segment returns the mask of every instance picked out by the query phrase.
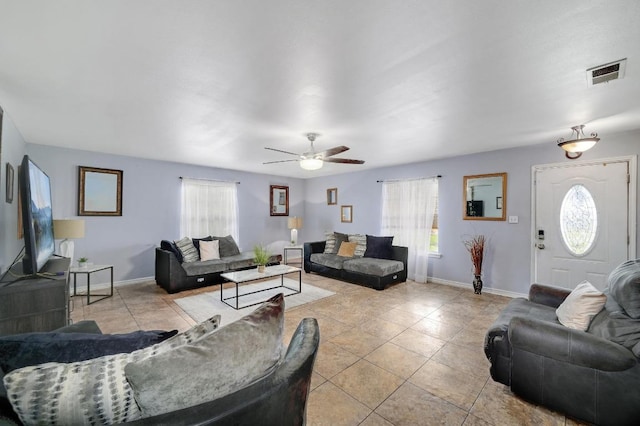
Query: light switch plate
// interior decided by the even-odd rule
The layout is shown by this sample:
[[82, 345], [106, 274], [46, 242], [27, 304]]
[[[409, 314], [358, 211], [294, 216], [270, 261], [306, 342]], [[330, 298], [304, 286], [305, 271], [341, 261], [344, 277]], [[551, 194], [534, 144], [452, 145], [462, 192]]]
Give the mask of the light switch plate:
[[517, 224], [518, 222], [518, 216], [509, 216], [508, 219], [508, 223], [513, 224]]

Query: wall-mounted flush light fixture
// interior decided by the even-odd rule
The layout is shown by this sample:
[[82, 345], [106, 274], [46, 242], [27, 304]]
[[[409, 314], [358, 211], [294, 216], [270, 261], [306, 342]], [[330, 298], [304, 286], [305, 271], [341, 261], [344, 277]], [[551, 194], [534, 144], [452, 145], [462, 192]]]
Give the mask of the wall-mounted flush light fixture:
[[591, 133], [590, 137], [585, 137], [583, 131], [584, 125], [572, 126], [572, 134], [569, 140], [565, 140], [564, 138], [560, 138], [557, 142], [559, 147], [565, 151], [565, 156], [569, 159], [576, 159], [580, 157], [584, 151], [591, 149], [600, 139], [596, 133]]

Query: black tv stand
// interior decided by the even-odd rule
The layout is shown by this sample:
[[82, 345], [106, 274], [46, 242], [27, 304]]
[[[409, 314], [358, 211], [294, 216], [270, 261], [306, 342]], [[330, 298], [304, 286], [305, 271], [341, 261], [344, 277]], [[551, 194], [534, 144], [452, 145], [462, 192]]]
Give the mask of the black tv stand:
[[18, 263], [11, 268], [11, 273], [20, 278], [0, 288], [0, 335], [4, 335], [21, 333], [50, 331], [65, 326], [69, 324], [69, 283], [68, 278], [69, 258], [50, 258], [40, 272], [44, 274], [22, 276], [22, 264]]

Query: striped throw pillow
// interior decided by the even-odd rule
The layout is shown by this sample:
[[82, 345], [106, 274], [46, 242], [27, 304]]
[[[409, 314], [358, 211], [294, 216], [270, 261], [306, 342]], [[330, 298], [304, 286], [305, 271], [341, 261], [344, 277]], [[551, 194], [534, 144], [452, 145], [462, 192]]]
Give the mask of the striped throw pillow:
[[355, 242], [356, 244], [356, 248], [355, 252], [353, 256], [356, 257], [363, 257], [366, 251], [366, 235], [360, 234], [350, 234], [349, 237], [349, 242]]
[[181, 253], [183, 257], [183, 262], [192, 262], [199, 261], [200, 259], [199, 253], [195, 246], [190, 238], [186, 237], [174, 242]]

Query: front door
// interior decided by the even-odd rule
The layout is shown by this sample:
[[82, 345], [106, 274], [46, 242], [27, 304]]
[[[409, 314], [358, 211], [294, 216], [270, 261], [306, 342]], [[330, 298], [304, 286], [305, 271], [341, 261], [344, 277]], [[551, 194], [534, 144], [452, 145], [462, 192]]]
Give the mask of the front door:
[[610, 162], [588, 163], [564, 163], [560, 165], [535, 167], [533, 172], [534, 196], [534, 260], [534, 273], [533, 282], [571, 289], [585, 279], [601, 290], [605, 288], [608, 273], [631, 255], [629, 243], [629, 160], [615, 160]]

